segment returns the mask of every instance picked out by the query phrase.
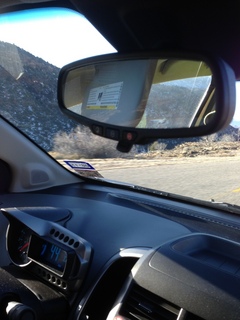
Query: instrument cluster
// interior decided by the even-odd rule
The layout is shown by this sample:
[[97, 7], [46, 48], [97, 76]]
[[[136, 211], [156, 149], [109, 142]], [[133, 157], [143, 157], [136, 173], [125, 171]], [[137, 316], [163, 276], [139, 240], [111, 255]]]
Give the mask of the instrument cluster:
[[42, 279], [64, 291], [73, 291], [78, 290], [83, 280], [89, 265], [92, 251], [91, 245], [85, 240], [57, 223], [34, 216], [17, 208], [9, 208], [1, 211], [9, 221], [6, 240], [7, 248], [11, 261], [16, 265], [26, 269]]

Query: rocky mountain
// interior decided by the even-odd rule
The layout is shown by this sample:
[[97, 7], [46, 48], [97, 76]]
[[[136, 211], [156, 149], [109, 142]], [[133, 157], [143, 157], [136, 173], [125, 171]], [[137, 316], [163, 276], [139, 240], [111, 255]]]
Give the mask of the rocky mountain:
[[9, 43], [0, 42], [0, 101], [1, 105], [0, 110], [0, 114], [20, 129], [46, 150], [52, 150], [52, 140], [56, 133], [62, 130], [70, 133], [72, 128], [76, 126], [74, 122], [66, 118], [59, 109], [57, 101], [57, 81], [59, 70], [58, 68], [31, 54]]

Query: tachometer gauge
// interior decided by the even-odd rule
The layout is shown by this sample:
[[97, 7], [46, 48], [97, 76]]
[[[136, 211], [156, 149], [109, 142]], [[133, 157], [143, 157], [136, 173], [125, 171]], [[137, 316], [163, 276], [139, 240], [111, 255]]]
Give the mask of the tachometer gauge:
[[31, 230], [24, 225], [20, 223], [16, 223], [16, 224], [10, 226], [8, 230], [7, 237], [7, 248], [11, 259], [14, 264], [21, 266], [28, 264], [31, 261], [28, 257], [28, 251], [30, 239], [32, 232]]

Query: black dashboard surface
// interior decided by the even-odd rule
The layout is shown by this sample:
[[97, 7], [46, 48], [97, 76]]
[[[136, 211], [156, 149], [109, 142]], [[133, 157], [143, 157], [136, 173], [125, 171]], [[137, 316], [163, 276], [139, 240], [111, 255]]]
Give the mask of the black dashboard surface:
[[[76, 303], [87, 305], [87, 301], [96, 301], [102, 293], [97, 284], [107, 271], [112, 262], [128, 257], [134, 258], [125, 271], [124, 275], [116, 286], [116, 291], [110, 303], [113, 303], [127, 275], [137, 260], [141, 261], [141, 256], [148, 255], [155, 251], [155, 257], [159, 256], [162, 247], [189, 236], [196, 236], [200, 234], [204, 236], [221, 237], [223, 242], [231, 240], [236, 245], [239, 239], [239, 227], [234, 216], [228, 221], [224, 217], [223, 213], [189, 203], [179, 202], [163, 197], [155, 197], [149, 194], [139, 193], [110, 186], [102, 186], [89, 183], [81, 183], [27, 194], [6, 194], [0, 196], [1, 207], [6, 211], [17, 210], [42, 221], [42, 225], [47, 221], [58, 225], [88, 242], [92, 247], [91, 259], [88, 264], [88, 270], [78, 291], [71, 298], [71, 304], [77, 296]], [[161, 268], [161, 263], [158, 258], [152, 259], [144, 268], [144, 262], [136, 274], [136, 279], [141, 279], [140, 283], [147, 290], [157, 295], [164, 292], [154, 289], [155, 285], [161, 283], [159, 275]], [[5, 217], [1, 214], [1, 244], [5, 242], [5, 238], [8, 222]], [[10, 263], [9, 257], [6, 248], [2, 247], [1, 264], [3, 268]], [[112, 306], [109, 303], [108, 309], [99, 313], [99, 319], [105, 319]], [[211, 310], [207, 315], [196, 309], [196, 313], [207, 319], [213, 316]], [[182, 304], [176, 290], [172, 303]], [[7, 267], [6, 270], [13, 275], [18, 275], [19, 271]], [[188, 279], [185, 274], [176, 281], [187, 283]], [[198, 263], [195, 271], [198, 278], [202, 278]], [[111, 275], [109, 271], [109, 277], [113, 280], [113, 285], [119, 275]], [[165, 285], [166, 297], [169, 301], [169, 288]], [[211, 270], [213, 266], [205, 265], [205, 271]], [[142, 279], [146, 278], [147, 273], [150, 277], [146, 284]], [[234, 302], [238, 300], [233, 289]], [[216, 249], [211, 247], [210, 256]], [[235, 274], [229, 275], [233, 282]], [[107, 280], [100, 285], [106, 287]], [[198, 252], [195, 247], [189, 251]], [[90, 307], [86, 305], [85, 309], [89, 311]], [[214, 307], [215, 298], [210, 308]], [[222, 278], [221, 271], [217, 277]], [[228, 311], [228, 307], [224, 309], [224, 313]], [[230, 255], [234, 256], [236, 249]], [[109, 297], [111, 294], [112, 287], [109, 291]], [[15, 223], [15, 218], [10, 223]], [[185, 302], [186, 307], [190, 306]], [[169, 269], [171, 273], [171, 263]], [[116, 273], [120, 271], [116, 268]], [[194, 308], [190, 311], [194, 313]], [[94, 315], [90, 318], [94, 320]], [[150, 262], [151, 267], [148, 271]], [[189, 258], [185, 257], [183, 261]], [[238, 263], [238, 257], [235, 262]], [[166, 274], [166, 270], [162, 273]]]
[[173, 238], [188, 234], [189, 232], [188, 228], [182, 225], [156, 213], [150, 213], [148, 209], [143, 208], [123, 196], [116, 190], [110, 188], [106, 188], [102, 192], [100, 188], [95, 189], [87, 185], [83, 189], [80, 185], [75, 185], [64, 195], [55, 195], [54, 190], [49, 190], [49, 194], [34, 193], [32, 194], [14, 194], [14, 202], [11, 195], [1, 196], [2, 208], [14, 207], [21, 208], [32, 207], [39, 208], [39, 215], [40, 217], [45, 207], [55, 207], [55, 213], [57, 216], [57, 208], [59, 208], [59, 213], [63, 209], [68, 209], [71, 213], [71, 217], [65, 221], [65, 227], [90, 242], [93, 248], [94, 254], [91, 269], [96, 272], [113, 256], [125, 248], [138, 247], [154, 247]]

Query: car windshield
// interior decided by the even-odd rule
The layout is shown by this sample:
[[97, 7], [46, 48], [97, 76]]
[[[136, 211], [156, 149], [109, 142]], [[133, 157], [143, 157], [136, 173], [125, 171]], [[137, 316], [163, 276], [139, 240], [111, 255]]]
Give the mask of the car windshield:
[[239, 137], [240, 117], [236, 111], [233, 121], [226, 129], [215, 134], [198, 138], [159, 140], [147, 145], [134, 146], [129, 153], [122, 153], [116, 150], [117, 143], [92, 134], [88, 129], [65, 117], [59, 109], [57, 99], [57, 82], [60, 68], [71, 62], [88, 57], [116, 51], [84, 17], [70, 10], [48, 8], [47, 10], [29, 11], [0, 15], [0, 51], [1, 87], [0, 96], [1, 106], [0, 111], [1, 115], [37, 144], [42, 149], [68, 169], [81, 176], [96, 177], [165, 192], [207, 201], [224, 202], [240, 205], [240, 182], [237, 177], [239, 162]]

